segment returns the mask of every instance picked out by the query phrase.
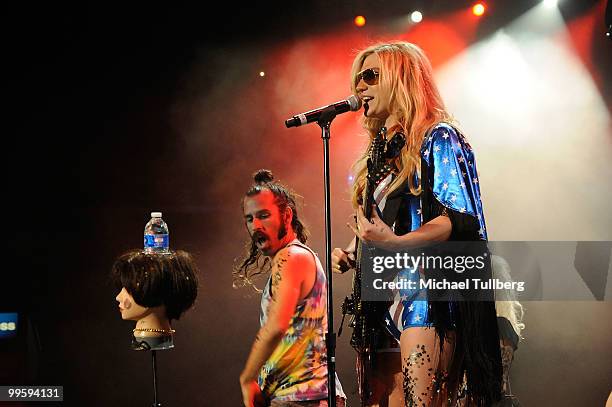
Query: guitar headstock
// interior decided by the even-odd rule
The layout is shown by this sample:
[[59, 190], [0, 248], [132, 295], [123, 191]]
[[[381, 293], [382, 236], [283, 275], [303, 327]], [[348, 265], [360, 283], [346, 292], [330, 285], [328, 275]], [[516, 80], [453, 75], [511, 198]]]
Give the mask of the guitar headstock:
[[387, 160], [391, 160], [397, 158], [400, 154], [402, 149], [406, 143], [406, 139], [404, 134], [398, 131], [387, 143], [385, 152], [385, 156]]
[[386, 127], [382, 127], [373, 141], [369, 153], [369, 157], [367, 162], [368, 172], [367, 178], [369, 183], [374, 187], [387, 177], [392, 170], [392, 161], [400, 155], [402, 149], [405, 145], [405, 137], [403, 133], [399, 132], [395, 133], [393, 137], [387, 142], [386, 135], [387, 131]]
[[393, 160], [399, 156], [403, 147], [405, 146], [405, 136], [399, 132], [394, 135], [388, 142], [386, 138], [387, 131], [386, 127], [382, 127], [372, 142], [367, 163], [368, 170], [366, 187], [364, 193], [365, 200], [364, 213], [367, 219], [371, 219], [371, 208], [373, 201], [373, 193], [376, 188], [393, 170]]
[[387, 130], [384, 126], [378, 131], [377, 136], [373, 140], [369, 151], [369, 155], [367, 163], [368, 169], [368, 173], [374, 173], [384, 160], [384, 156], [386, 140], [386, 134]]

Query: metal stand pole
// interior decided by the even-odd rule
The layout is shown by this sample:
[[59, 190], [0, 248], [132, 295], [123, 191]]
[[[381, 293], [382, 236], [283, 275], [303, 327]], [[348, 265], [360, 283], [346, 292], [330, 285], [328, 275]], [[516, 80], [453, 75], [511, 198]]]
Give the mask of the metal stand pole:
[[158, 403], [157, 394], [157, 376], [156, 355], [156, 351], [152, 350], [152, 359], [153, 381], [153, 387], [154, 401], [152, 406], [155, 407], [161, 407], [161, 403]]
[[336, 406], [336, 399], [335, 374], [336, 370], [335, 361], [336, 336], [333, 329], [333, 306], [332, 285], [331, 252], [331, 219], [330, 186], [329, 151], [330, 126], [337, 113], [333, 105], [322, 111], [318, 123], [322, 130], [322, 137], [324, 148], [324, 179], [325, 201], [325, 228], [327, 289], [327, 313], [328, 331], [326, 335], [328, 374], [328, 406], [332, 407]]

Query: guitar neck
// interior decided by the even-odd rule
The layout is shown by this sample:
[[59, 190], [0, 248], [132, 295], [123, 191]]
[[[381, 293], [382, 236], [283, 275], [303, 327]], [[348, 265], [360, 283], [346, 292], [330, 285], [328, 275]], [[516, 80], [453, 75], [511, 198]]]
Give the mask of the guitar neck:
[[365, 189], [363, 209], [365, 217], [368, 221], [370, 221], [372, 217], [372, 213], [374, 202], [373, 192], [372, 187], [369, 182], [366, 182], [366, 186]]
[[[367, 180], [364, 191], [363, 208], [365, 217], [369, 222], [372, 217], [372, 213], [374, 201], [372, 186]], [[357, 269], [361, 271], [362, 245], [361, 238], [360, 240], [357, 236], [356, 241], [355, 251], [356, 255]]]

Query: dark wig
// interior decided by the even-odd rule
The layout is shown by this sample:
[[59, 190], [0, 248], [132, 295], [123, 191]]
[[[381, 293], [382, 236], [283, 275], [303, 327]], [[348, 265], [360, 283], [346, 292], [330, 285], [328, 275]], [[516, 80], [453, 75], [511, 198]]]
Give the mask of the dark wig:
[[141, 250], [132, 250], [123, 254], [116, 259], [112, 267], [111, 278], [118, 289], [124, 287], [139, 305], [146, 307], [153, 307], [165, 305], [168, 320], [177, 319], [194, 304], [197, 294], [198, 285], [197, 276], [197, 267], [191, 254], [180, 250], [166, 254], [150, 253], [145, 253]]
[[[274, 179], [272, 172], [265, 169], [260, 169], [253, 174], [254, 183], [246, 192], [245, 197], [251, 197], [257, 195], [265, 190], [269, 190], [274, 195], [276, 204], [280, 213], [284, 213], [287, 207], [291, 208], [293, 213], [291, 223], [292, 228], [300, 242], [306, 243], [308, 236], [308, 231], [306, 227], [299, 218], [297, 209], [296, 200], [297, 194], [284, 185]], [[271, 266], [269, 257], [262, 256], [256, 245], [255, 241], [249, 239], [245, 245], [245, 254], [239, 265], [234, 267], [233, 272], [233, 281], [234, 287], [249, 285], [254, 287], [252, 278], [269, 270]], [[244, 198], [241, 203], [244, 205]]]

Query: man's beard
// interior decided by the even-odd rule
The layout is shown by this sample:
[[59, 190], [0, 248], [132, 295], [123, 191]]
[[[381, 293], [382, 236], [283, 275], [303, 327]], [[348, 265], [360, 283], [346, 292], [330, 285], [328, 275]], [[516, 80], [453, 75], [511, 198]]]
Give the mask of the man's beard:
[[257, 243], [261, 241], [263, 244], [263, 241], [269, 240], [269, 239], [268, 235], [262, 232], [258, 231], [255, 231], [251, 236], [251, 240], [253, 244], [253, 245], [257, 245]]
[[282, 223], [279, 229], [277, 236], [278, 239], [280, 240], [286, 236], [287, 234], [287, 229], [285, 223]]
[[[259, 247], [258, 243], [263, 245], [267, 240], [269, 243], [270, 237], [268, 234], [261, 231], [255, 231], [251, 236], [251, 240], [253, 247]], [[277, 238], [280, 242], [288, 233], [287, 227], [285, 223], [281, 223], [278, 230], [277, 234]]]

